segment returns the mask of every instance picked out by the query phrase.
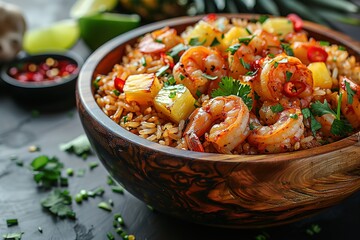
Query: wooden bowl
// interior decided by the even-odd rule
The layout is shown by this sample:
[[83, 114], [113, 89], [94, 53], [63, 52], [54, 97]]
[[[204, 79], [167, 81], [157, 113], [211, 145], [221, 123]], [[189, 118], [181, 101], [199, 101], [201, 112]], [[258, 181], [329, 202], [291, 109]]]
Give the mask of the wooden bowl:
[[[139, 36], [165, 26], [171, 26], [181, 32], [189, 25], [198, 21], [202, 16], [195, 17], [183, 17], [155, 23], [137, 29], [120, 36], [107, 43], [90, 56], [80, 72], [77, 89], [77, 104], [82, 123], [86, 133], [98, 156], [110, 174], [132, 194], [161, 212], [193, 222], [208, 225], [233, 228], [259, 227], [284, 224], [304, 218], [336, 204], [355, 192], [360, 188], [360, 133], [330, 144], [308, 150], [277, 154], [257, 155], [227, 155], [184, 151], [154, 143], [141, 138], [125, 130], [104, 114], [94, 99], [92, 81], [97, 74], [105, 74], [111, 71], [113, 65], [119, 62], [127, 44], [133, 44]], [[313, 23], [305, 22], [304, 28], [317, 39], [344, 45], [348, 51], [359, 59], [360, 47], [358, 43], [340, 33]], [[231, 17], [252, 18], [258, 16], [252, 15], [225, 15]]]

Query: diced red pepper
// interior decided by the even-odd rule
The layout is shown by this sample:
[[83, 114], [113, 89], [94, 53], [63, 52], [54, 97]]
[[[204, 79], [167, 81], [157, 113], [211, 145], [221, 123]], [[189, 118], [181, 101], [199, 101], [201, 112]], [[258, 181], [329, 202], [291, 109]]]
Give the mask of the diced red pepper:
[[297, 32], [302, 30], [304, 22], [303, 24], [303, 21], [301, 17], [300, 17], [296, 14], [292, 13], [292, 14], [287, 15], [287, 18], [293, 23], [294, 29]]
[[122, 79], [118, 77], [115, 77], [114, 80], [114, 85], [115, 89], [119, 91], [119, 92], [123, 92], [124, 84], [125, 84], [125, 80]]
[[302, 93], [306, 88], [306, 86], [303, 82], [295, 81], [294, 82], [290, 81], [291, 82], [286, 82], [284, 85], [284, 94], [288, 97], [296, 97]]
[[209, 13], [211, 14], [207, 14], [203, 19], [204, 21], [211, 22], [215, 21], [217, 19], [217, 15], [214, 13]]
[[328, 58], [328, 54], [322, 47], [314, 46], [310, 46], [308, 49], [307, 53], [307, 57], [310, 62], [326, 62], [327, 58]]
[[160, 53], [161, 58], [165, 64], [170, 66], [170, 69], [173, 69], [174, 65], [174, 63], [172, 59], [173, 58], [171, 58], [163, 52]]

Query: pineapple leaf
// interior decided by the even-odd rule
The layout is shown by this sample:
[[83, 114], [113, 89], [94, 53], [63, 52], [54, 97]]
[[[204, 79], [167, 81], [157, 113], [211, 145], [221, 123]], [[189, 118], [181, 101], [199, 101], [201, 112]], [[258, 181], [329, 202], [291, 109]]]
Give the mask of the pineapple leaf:
[[274, 1], [264, 0], [257, 0], [256, 3], [255, 8], [260, 8], [262, 10], [267, 11], [265, 12], [277, 16], [281, 14], [280, 13], [278, 6], [276, 5]]
[[322, 7], [321, 9], [325, 10], [326, 9], [332, 9], [338, 11], [346, 12], [350, 13], [354, 13], [359, 12], [359, 6], [358, 6], [353, 3], [349, 1], [343, 0], [305, 0], [311, 5], [316, 5]]
[[360, 24], [360, 19], [346, 16], [346, 15], [340, 13], [333, 10], [326, 10], [322, 8], [319, 7], [317, 8], [318, 7], [314, 8], [319, 15], [325, 19], [332, 19], [341, 22], [345, 23], [359, 26]]

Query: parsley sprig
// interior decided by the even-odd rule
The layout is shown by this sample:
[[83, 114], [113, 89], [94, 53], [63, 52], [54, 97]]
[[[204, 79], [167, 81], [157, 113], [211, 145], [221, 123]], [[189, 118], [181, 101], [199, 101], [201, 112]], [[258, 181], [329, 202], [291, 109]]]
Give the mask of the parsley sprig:
[[250, 86], [245, 84], [241, 84], [240, 81], [235, 80], [231, 77], [223, 77], [220, 83], [219, 84], [219, 88], [215, 89], [211, 94], [212, 97], [223, 96], [235, 95], [241, 97], [244, 102], [251, 111], [252, 108], [253, 101], [252, 99], [249, 95], [251, 92], [251, 88]]
[[55, 189], [44, 199], [41, 201], [41, 205], [45, 208], [46, 208], [52, 213], [57, 216], [64, 218], [64, 217], [75, 218], [76, 216], [75, 212], [72, 210], [71, 206], [72, 198], [68, 190], [64, 190], [62, 191], [58, 189]]

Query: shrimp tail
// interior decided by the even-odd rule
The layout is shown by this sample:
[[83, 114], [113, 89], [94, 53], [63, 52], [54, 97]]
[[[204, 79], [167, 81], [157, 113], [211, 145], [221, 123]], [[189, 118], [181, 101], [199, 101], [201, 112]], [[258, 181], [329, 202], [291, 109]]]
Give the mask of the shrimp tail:
[[190, 150], [200, 152], [204, 152], [204, 149], [199, 138], [194, 132], [191, 132], [187, 134], [186, 133], [185, 138], [187, 143]]

